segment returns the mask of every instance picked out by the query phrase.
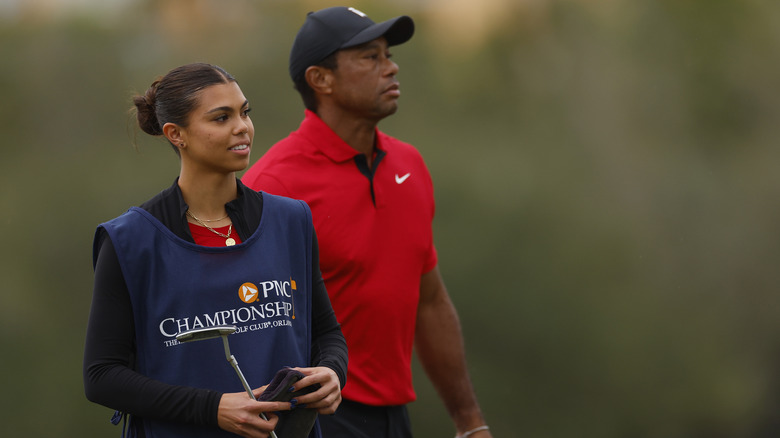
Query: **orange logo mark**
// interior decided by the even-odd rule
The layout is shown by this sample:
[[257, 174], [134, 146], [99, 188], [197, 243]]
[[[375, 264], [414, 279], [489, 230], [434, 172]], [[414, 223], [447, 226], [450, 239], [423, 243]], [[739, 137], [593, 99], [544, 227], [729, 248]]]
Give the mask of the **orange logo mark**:
[[238, 292], [240, 298], [243, 302], [248, 303], [252, 303], [256, 301], [259, 296], [258, 287], [252, 283], [248, 282], [241, 285]]
[[[290, 282], [292, 291], [296, 291], [297, 289], [296, 281], [290, 278]], [[294, 301], [294, 297], [291, 296], [292, 308], [292, 319], [294, 319], [296, 318], [295, 313]]]

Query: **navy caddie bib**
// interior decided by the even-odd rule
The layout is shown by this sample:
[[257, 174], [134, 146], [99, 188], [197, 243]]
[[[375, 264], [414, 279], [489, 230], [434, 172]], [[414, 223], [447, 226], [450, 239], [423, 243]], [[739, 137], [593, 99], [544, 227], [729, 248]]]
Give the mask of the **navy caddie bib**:
[[[252, 389], [267, 384], [281, 367], [311, 366], [311, 279], [313, 226], [309, 207], [303, 202], [263, 193], [263, 216], [257, 229], [244, 243], [228, 247], [204, 247], [181, 239], [145, 210], [134, 207], [121, 216], [101, 225], [112, 239], [129, 292], [134, 316], [137, 351], [136, 370], [143, 375], [170, 384], [204, 388], [222, 392], [240, 392], [244, 389], [238, 376], [226, 359], [222, 342], [220, 338], [179, 344], [176, 335], [187, 330], [219, 325], [236, 325], [237, 332], [228, 336], [230, 348]], [[148, 438], [179, 437], [230, 437], [235, 436], [215, 427], [195, 426], [143, 418], [145, 433]]]

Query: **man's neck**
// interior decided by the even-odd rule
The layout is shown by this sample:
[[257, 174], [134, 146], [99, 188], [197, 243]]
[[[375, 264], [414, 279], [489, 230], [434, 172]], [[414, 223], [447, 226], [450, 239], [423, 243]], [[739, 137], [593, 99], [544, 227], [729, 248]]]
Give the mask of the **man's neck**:
[[376, 128], [378, 120], [359, 119], [348, 116], [342, 113], [335, 113], [322, 111], [317, 114], [323, 122], [327, 125], [346, 143], [358, 152], [365, 155], [370, 167], [373, 156], [376, 139]]

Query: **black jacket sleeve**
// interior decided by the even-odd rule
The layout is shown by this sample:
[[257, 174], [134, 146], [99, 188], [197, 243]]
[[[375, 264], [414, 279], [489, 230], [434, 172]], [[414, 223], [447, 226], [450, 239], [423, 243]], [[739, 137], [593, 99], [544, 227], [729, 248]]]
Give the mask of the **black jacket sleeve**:
[[221, 393], [205, 389], [171, 385], [149, 378], [134, 371], [135, 337], [133, 314], [130, 298], [114, 247], [106, 232], [100, 236], [98, 256], [95, 267], [94, 289], [86, 339], [83, 368], [85, 392], [89, 400], [117, 410], [145, 418], [163, 419], [205, 425], [217, 425], [217, 414]]

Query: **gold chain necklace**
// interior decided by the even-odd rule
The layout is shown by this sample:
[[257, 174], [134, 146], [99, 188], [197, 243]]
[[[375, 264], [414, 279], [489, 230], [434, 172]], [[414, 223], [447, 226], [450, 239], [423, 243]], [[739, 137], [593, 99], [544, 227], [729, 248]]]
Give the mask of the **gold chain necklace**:
[[[228, 214], [226, 214], [226, 215], [220, 218], [208, 220], [198, 219], [199, 221], [208, 223], [209, 222], [216, 222], [224, 219], [228, 217]], [[194, 215], [191, 217], [195, 218]]]
[[[225, 246], [232, 246], [236, 244], [235, 239], [231, 238], [230, 235], [232, 231], [232, 221], [229, 227], [227, 234], [220, 233], [211, 227], [202, 220], [198, 218], [188, 210], [186, 212], [187, 215], [191, 217], [197, 222], [215, 234], [219, 235], [221, 237], [225, 238]], [[211, 220], [214, 221], [224, 219], [224, 218]]]

